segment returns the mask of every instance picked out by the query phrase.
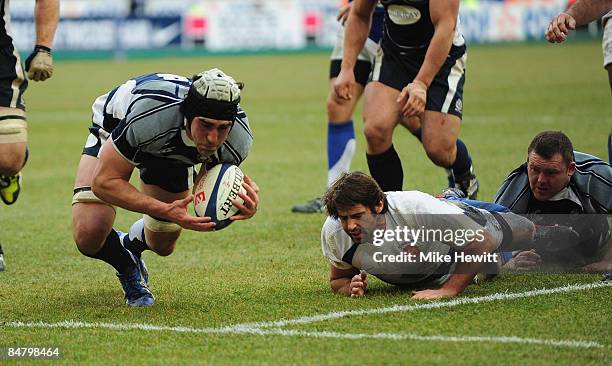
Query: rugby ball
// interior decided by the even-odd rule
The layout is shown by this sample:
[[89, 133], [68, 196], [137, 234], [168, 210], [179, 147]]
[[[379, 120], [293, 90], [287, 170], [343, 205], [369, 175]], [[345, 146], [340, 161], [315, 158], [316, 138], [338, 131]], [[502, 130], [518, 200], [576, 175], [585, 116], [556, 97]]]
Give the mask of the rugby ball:
[[246, 194], [246, 191], [242, 184], [244, 180], [244, 174], [237, 166], [230, 164], [218, 164], [207, 171], [203, 177], [195, 184], [193, 192], [194, 196], [194, 206], [196, 215], [201, 217], [206, 216], [211, 218], [216, 224], [215, 229], [218, 230], [225, 228], [233, 222], [229, 218], [240, 211], [231, 201], [236, 200], [241, 203], [245, 201], [238, 195], [238, 191]]

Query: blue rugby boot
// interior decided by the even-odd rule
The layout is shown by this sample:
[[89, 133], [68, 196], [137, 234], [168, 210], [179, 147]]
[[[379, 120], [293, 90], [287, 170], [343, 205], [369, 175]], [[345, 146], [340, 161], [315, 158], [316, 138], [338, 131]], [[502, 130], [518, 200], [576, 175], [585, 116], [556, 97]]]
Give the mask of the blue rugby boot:
[[[135, 254], [130, 251], [131, 255], [135, 259], [137, 263], [143, 279], [144, 283], [147, 287], [149, 284], [149, 280], [148, 271], [145, 263], [141, 255], [139, 255]], [[120, 242], [121, 242], [123, 246], [123, 242], [124, 238], [128, 236], [128, 234], [120, 231], [117, 231], [118, 234], [120, 238]]]
[[134, 265], [125, 269], [123, 273], [118, 273], [116, 274], [120, 282], [125, 294], [126, 304], [133, 307], [146, 307], [154, 305], [154, 297], [145, 282], [136, 259], [132, 254], [134, 261]]

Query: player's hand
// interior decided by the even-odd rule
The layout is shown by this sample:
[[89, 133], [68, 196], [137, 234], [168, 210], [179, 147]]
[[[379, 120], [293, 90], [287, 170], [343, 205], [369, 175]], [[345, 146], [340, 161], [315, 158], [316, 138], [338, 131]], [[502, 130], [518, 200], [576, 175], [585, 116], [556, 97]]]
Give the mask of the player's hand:
[[410, 117], [419, 115], [424, 113], [427, 96], [427, 88], [426, 84], [418, 80], [415, 80], [402, 89], [396, 101], [400, 106], [403, 116], [407, 118]]
[[238, 195], [243, 199], [244, 203], [234, 200], [232, 202], [239, 210], [238, 214], [231, 217], [230, 220], [234, 221], [241, 220], [245, 220], [250, 218], [254, 216], [257, 211], [257, 209], [259, 202], [259, 196], [258, 198], [259, 189], [258, 185], [251, 179], [245, 175], [243, 185], [247, 192], [247, 195], [242, 192], [238, 192]]
[[598, 262], [592, 263], [581, 268], [586, 272], [593, 273], [597, 273], [612, 272], [612, 263], [610, 262], [604, 261], [600, 261]]
[[519, 253], [507, 262], [503, 267], [504, 270], [523, 272], [534, 270], [540, 266], [542, 262], [540, 255], [533, 249], [528, 251], [523, 251]]
[[442, 287], [438, 289], [430, 289], [412, 292], [411, 299], [420, 300], [433, 300], [451, 297], [458, 295], [458, 291], [451, 289]]
[[365, 271], [359, 271], [361, 272], [353, 277], [349, 285], [350, 295], [352, 297], [363, 297], [366, 289], [368, 285], [367, 274]]
[[349, 70], [341, 69], [340, 73], [333, 83], [333, 88], [334, 92], [338, 98], [346, 100], [350, 100], [352, 99], [355, 87], [355, 79], [353, 70]]
[[50, 48], [44, 46], [36, 45], [32, 53], [28, 57], [25, 62], [25, 69], [28, 74], [28, 79], [36, 81], [44, 81], [52, 76], [54, 68]]
[[551, 43], [560, 43], [565, 41], [570, 31], [575, 29], [576, 23], [575, 19], [570, 15], [564, 12], [562, 12], [554, 17], [549, 24], [549, 25], [545, 34], [545, 38]]
[[349, 14], [351, 8], [351, 4], [353, 3], [349, 3], [347, 4], [341, 8], [337, 16], [337, 20], [343, 25], [345, 24]]
[[214, 231], [216, 223], [212, 222], [210, 217], [199, 217], [188, 214], [187, 210], [188, 206], [193, 200], [193, 196], [191, 196], [167, 204], [167, 209], [163, 216], [163, 218], [175, 223], [183, 228], [196, 231]]

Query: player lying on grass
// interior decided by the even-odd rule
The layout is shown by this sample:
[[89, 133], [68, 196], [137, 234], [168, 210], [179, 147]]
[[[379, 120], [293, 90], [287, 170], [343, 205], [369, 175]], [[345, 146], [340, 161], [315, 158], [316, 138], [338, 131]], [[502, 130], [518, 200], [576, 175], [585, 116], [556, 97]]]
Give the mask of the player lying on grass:
[[495, 197], [495, 202], [508, 208], [514, 213], [526, 215], [534, 222], [548, 225], [555, 223], [573, 227], [581, 236], [580, 241], [562, 251], [542, 251], [530, 250], [517, 253], [504, 265], [505, 269], [522, 271], [537, 270], [541, 264], [558, 264], [570, 268], [580, 266], [587, 272], [612, 272], [612, 250], [610, 230], [607, 218], [612, 211], [612, 167], [597, 157], [574, 150], [571, 140], [562, 131], [543, 131], [535, 136], [527, 150], [527, 162], [512, 171], [502, 184]]
[[478, 208], [461, 201], [440, 199], [418, 191], [383, 192], [374, 179], [360, 172], [345, 173], [329, 188], [324, 197], [324, 202], [329, 216], [324, 224], [321, 235], [323, 254], [331, 261], [330, 286], [334, 292], [356, 297], [363, 296], [367, 287], [367, 273], [371, 274], [390, 284], [426, 289], [414, 293], [413, 299], [435, 299], [459, 295], [473, 280], [474, 276], [488, 264], [494, 269], [499, 260], [496, 249], [513, 250], [527, 247], [546, 248], [553, 246], [562, 248], [578, 240], [577, 234], [567, 227], [536, 226], [528, 219], [509, 212], [501, 213]]
[[[77, 247], [84, 255], [104, 261], [115, 268], [124, 291], [127, 304], [131, 306], [152, 306], [154, 298], [148, 287], [148, 273], [140, 255], [148, 248], [161, 256], [168, 256], [173, 252], [182, 228], [198, 231], [211, 231], [216, 227], [209, 217], [198, 217], [188, 214], [187, 208], [192, 199], [190, 191], [195, 176], [194, 165], [202, 163], [202, 169], [221, 163], [240, 164], [246, 158], [252, 143], [252, 136], [246, 115], [239, 105], [242, 85], [216, 68], [198, 74], [191, 80], [181, 76], [166, 74], [149, 74], [132, 79], [97, 99], [93, 105], [93, 123], [78, 167], [73, 198], [73, 235]], [[233, 220], [248, 219], [256, 213], [258, 202], [258, 186], [245, 176], [245, 188], [248, 194], [238, 193], [245, 203], [234, 202], [241, 212]], [[145, 214], [143, 218], [135, 222], [127, 235], [112, 228], [116, 214], [114, 206]], [[140, 170], [140, 191], [128, 181], [135, 167]]]

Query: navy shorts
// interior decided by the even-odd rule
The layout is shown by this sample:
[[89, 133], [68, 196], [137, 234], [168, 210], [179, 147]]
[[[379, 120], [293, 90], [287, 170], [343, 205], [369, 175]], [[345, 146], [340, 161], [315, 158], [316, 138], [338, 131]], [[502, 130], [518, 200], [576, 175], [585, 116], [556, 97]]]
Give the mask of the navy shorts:
[[[457, 116], [461, 119], [463, 110], [463, 102], [462, 97], [465, 78], [465, 68], [467, 55], [465, 46], [453, 46], [449, 55], [432, 82], [427, 92], [427, 98], [425, 110], [446, 113]], [[425, 57], [423, 52], [408, 53], [389, 50], [384, 51], [382, 45], [378, 50], [374, 66], [372, 80], [380, 82], [399, 91], [414, 80], [420, 69]]]
[[17, 108], [25, 110], [25, 103], [23, 97], [23, 95], [28, 85], [28, 82], [17, 53], [12, 46], [0, 48], [0, 107]]

